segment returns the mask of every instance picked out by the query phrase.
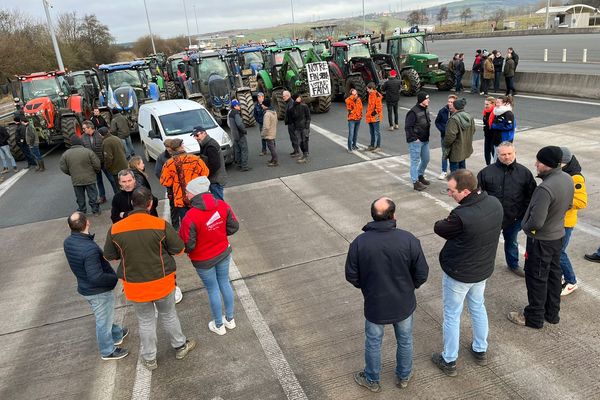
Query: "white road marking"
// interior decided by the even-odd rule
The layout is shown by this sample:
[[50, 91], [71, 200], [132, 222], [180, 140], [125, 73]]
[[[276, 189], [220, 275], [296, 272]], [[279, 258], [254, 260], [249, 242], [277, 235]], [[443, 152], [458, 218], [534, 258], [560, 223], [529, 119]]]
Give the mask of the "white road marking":
[[0, 197], [1, 197], [24, 175], [29, 171], [26, 169], [22, 169], [0, 185]]
[[600, 229], [596, 227], [586, 223], [579, 221], [575, 227], [575, 229], [579, 230], [583, 232], [591, 235], [596, 237], [600, 237]]
[[[311, 129], [312, 129], [326, 137], [328, 139], [342, 147], [347, 150], [347, 137], [341, 135], [311, 123]], [[385, 152], [381, 151], [375, 152], [371, 152], [367, 151], [367, 147], [358, 143], [359, 151], [355, 151], [351, 153], [365, 160], [369, 161], [382, 158], [392, 156]]]
[[152, 372], [142, 365], [142, 357], [140, 356], [137, 363], [136, 368], [136, 374], [134, 382], [131, 400], [149, 400], [151, 391], [151, 384]]
[[600, 106], [600, 103], [580, 100], [576, 100], [566, 99], [548, 97], [529, 95], [524, 95], [518, 94], [514, 96], [516, 97], [520, 97], [533, 99], [560, 102], [579, 104], [592, 105], [596, 106]]

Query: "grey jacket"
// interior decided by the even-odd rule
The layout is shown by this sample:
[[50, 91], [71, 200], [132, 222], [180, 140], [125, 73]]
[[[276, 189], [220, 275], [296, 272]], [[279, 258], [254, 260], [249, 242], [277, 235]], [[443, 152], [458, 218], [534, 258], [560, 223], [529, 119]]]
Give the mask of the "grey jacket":
[[451, 115], [447, 123], [446, 128], [443, 145], [444, 158], [448, 158], [452, 162], [459, 162], [467, 159], [473, 152], [473, 148], [472, 144], [475, 131], [475, 125], [473, 117], [465, 111], [461, 110]]
[[574, 187], [572, 179], [567, 173], [563, 172], [559, 167], [539, 176], [543, 181], [534, 191], [530, 202], [522, 221], [522, 228], [526, 235], [534, 239], [550, 241], [559, 239], [564, 236], [564, 221], [565, 213], [571, 208], [574, 194]]
[[39, 138], [35, 129], [30, 122], [26, 127], [25, 130], [25, 137], [27, 145], [31, 147], [39, 145]]
[[118, 137], [120, 139], [125, 139], [129, 137], [130, 133], [129, 124], [125, 116], [119, 113], [114, 115], [113, 115], [110, 126], [110, 131], [113, 135]]
[[59, 165], [62, 172], [71, 176], [72, 184], [74, 186], [85, 186], [97, 183], [96, 182], [96, 174], [101, 171], [101, 164], [99, 158], [90, 150], [80, 145], [74, 145], [64, 153], [60, 159]]
[[232, 108], [228, 115], [228, 125], [230, 128], [234, 141], [238, 141], [241, 137], [247, 134], [247, 132], [241, 116], [240, 111], [236, 110], [237, 109]]
[[84, 147], [89, 149], [93, 151], [98, 157], [102, 164], [104, 159], [103, 152], [103, 148], [102, 144], [103, 142], [103, 138], [101, 134], [97, 130], [96, 129], [91, 137], [85, 133], [84, 133], [81, 138]]

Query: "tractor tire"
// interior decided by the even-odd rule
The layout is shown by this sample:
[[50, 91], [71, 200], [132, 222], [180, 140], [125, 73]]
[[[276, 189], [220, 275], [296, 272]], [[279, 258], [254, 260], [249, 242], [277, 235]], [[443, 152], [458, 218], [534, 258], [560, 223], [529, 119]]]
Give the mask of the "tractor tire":
[[317, 100], [312, 103], [313, 107], [313, 112], [316, 113], [326, 113], [330, 110], [331, 104], [331, 96], [320, 96], [322, 97], [318, 97], [315, 99]]
[[80, 123], [78, 119], [72, 115], [68, 117], [64, 117], [61, 121], [61, 130], [63, 137], [63, 142], [66, 148], [71, 148], [71, 137], [74, 135], [81, 136], [82, 131]]
[[401, 94], [404, 96], [415, 96], [418, 91], [420, 90], [421, 86], [420, 79], [418, 74], [415, 69], [410, 68], [402, 71], [401, 74], [402, 85]]
[[10, 148], [11, 153], [16, 161], [20, 161], [25, 159], [20, 147], [16, 144], [16, 138], [17, 124], [10, 124], [6, 127], [9, 135], [8, 141]]
[[448, 67], [445, 65], [440, 64], [440, 69], [443, 70], [446, 74], [446, 81], [442, 82], [436, 84], [438, 90], [443, 91], [448, 91], [454, 87], [455, 87], [455, 77], [453, 73], [449, 71]]
[[347, 98], [350, 94], [351, 89], [356, 89], [360, 98], [364, 101], [366, 101], [367, 97], [366, 84], [361, 76], [349, 76], [346, 81], [346, 96]]
[[252, 97], [251, 91], [241, 91], [236, 94], [237, 99], [240, 103], [241, 110], [241, 114], [245, 127], [251, 127], [256, 125], [256, 121], [254, 115], [254, 103]]
[[179, 98], [179, 95], [176, 83], [173, 81], [167, 81], [165, 85], [166, 89], [167, 97], [169, 99], [175, 99]]
[[277, 114], [278, 120], [284, 120], [286, 112], [286, 104], [283, 99], [283, 89], [274, 89], [272, 96], [272, 106], [274, 110], [275, 110]]
[[198, 95], [200, 96], [195, 97], [189, 100], [192, 100], [196, 102], [205, 108], [207, 108], [207, 104], [206, 99], [203, 95]]
[[269, 92], [263, 80], [264, 79], [259, 78], [257, 78], [257, 88], [258, 92], [262, 92], [265, 96], [265, 97], [269, 96]]

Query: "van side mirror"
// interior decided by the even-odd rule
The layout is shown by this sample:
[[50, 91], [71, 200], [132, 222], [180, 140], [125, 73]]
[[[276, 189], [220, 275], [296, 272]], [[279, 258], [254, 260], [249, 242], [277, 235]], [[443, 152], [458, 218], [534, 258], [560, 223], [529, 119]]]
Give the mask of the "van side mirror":
[[149, 130], [148, 134], [149, 138], [154, 139], [162, 139], [160, 134], [156, 132], [153, 130]]

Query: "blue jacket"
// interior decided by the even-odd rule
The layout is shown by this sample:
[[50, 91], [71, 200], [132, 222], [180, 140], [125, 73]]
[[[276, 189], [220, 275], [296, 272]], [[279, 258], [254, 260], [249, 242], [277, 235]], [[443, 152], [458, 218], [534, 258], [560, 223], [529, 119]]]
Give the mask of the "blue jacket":
[[508, 141], [513, 142], [516, 128], [516, 122], [513, 113], [510, 108], [502, 106], [504, 107], [498, 107], [494, 109], [494, 118], [491, 129], [501, 134], [501, 138], [500, 142]]
[[435, 120], [435, 124], [438, 130], [440, 131], [442, 138], [446, 135], [445, 134], [446, 127], [450, 114], [448, 106], [447, 105], [442, 108], [439, 111]]
[[258, 124], [262, 125], [264, 120], [264, 110], [261, 105], [257, 101], [254, 106], [254, 111], [253, 111], [255, 119]]
[[103, 293], [112, 290], [116, 285], [118, 280], [115, 272], [103, 256], [103, 253], [99, 246], [94, 242], [94, 235], [72, 232], [70, 236], [66, 238], [63, 244], [65, 254], [70, 267], [77, 280], [78, 286], [77, 291], [84, 296], [88, 296]]

